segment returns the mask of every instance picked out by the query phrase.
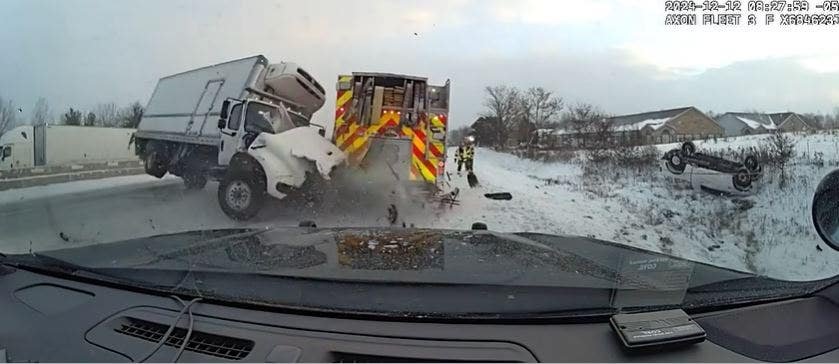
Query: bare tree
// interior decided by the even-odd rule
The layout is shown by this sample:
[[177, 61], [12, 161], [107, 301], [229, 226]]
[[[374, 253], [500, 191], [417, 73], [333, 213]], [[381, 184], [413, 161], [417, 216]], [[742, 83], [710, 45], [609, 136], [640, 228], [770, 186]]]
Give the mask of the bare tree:
[[598, 108], [592, 104], [584, 103], [577, 103], [568, 110], [563, 116], [562, 124], [576, 136], [578, 144], [588, 148], [602, 148], [606, 147], [605, 142], [609, 141], [612, 136], [614, 129], [613, 123], [606, 119], [606, 115]]
[[96, 105], [93, 112], [96, 116], [97, 125], [102, 126], [106, 126], [111, 127], [119, 125], [120, 123], [118, 111], [115, 103], [111, 102], [109, 103], [101, 103]]
[[66, 125], [77, 126], [82, 125], [82, 115], [81, 111], [73, 109], [71, 106], [68, 111], [62, 115], [61, 119], [62, 123]]
[[578, 133], [585, 133], [592, 132], [595, 128], [592, 123], [601, 120], [604, 116], [604, 114], [592, 104], [584, 103], [578, 103], [570, 108], [563, 117], [563, 123], [568, 129]]
[[783, 189], [788, 185], [787, 165], [795, 155], [795, 142], [792, 138], [780, 131], [777, 131], [773, 133], [772, 137], [765, 142], [768, 147], [769, 153], [769, 163], [770, 163], [777, 167], [780, 173], [779, 187]]
[[564, 103], [562, 98], [557, 96], [541, 87], [531, 87], [523, 94], [523, 113], [528, 120], [538, 128], [548, 128], [556, 125], [557, 119], [564, 107]]
[[137, 128], [144, 112], [144, 108], [139, 102], [135, 102], [132, 104], [122, 109], [119, 114], [120, 116], [121, 124], [120, 126], [128, 128]]
[[839, 128], [839, 106], [833, 108], [833, 122], [830, 126], [831, 129], [834, 129]]
[[48, 102], [44, 97], [40, 97], [35, 104], [32, 113], [32, 125], [41, 125], [46, 124], [52, 121], [52, 117]]
[[96, 115], [92, 112], [88, 112], [84, 120], [84, 126], [94, 126], [96, 123]]
[[482, 116], [496, 120], [495, 126], [496, 142], [498, 146], [503, 147], [507, 140], [511, 130], [515, 128], [517, 122], [520, 122], [521, 108], [521, 104], [520, 93], [518, 89], [504, 85], [488, 86], [485, 89], [486, 96], [483, 103], [487, 110]]
[[532, 87], [520, 95], [519, 105], [520, 109], [519, 119], [513, 134], [515, 134], [520, 142], [530, 142], [533, 136], [533, 132], [537, 129], [551, 128], [557, 125], [557, 118], [561, 112], [564, 106], [562, 98], [553, 95], [552, 91], [548, 91], [541, 87]]
[[16, 118], [18, 110], [17, 109], [11, 100], [5, 100], [0, 96], [0, 136], [6, 131], [15, 127], [17, 122]]
[[618, 140], [615, 131], [615, 126], [613, 121], [601, 115], [601, 116], [594, 120], [589, 124], [590, 134], [590, 148], [595, 149], [610, 149], [616, 147]]

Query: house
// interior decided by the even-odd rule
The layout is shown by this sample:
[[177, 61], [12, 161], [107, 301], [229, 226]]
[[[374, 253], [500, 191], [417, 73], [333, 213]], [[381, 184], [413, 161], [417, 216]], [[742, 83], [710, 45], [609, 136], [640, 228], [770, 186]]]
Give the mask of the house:
[[694, 107], [679, 108], [634, 114], [611, 117], [604, 119], [604, 127], [599, 133], [594, 131], [578, 131], [564, 128], [551, 130], [540, 129], [533, 133], [540, 144], [550, 147], [584, 147], [597, 144], [597, 139], [603, 139], [603, 131], [610, 135], [610, 141], [625, 145], [635, 145], [668, 143], [689, 140], [704, 139], [723, 136], [724, 130], [719, 124]]
[[725, 130], [725, 136], [736, 136], [756, 134], [763, 134], [773, 132], [779, 128], [770, 114], [758, 113], [728, 112], [717, 117], [717, 121]]
[[689, 140], [704, 139], [723, 136], [724, 130], [717, 122], [694, 107], [684, 107], [679, 108], [611, 117], [606, 120], [613, 125], [615, 137], [624, 144], [632, 145], [668, 143]]
[[811, 130], [816, 128], [804, 121], [801, 116], [793, 112], [773, 113], [756, 113], [728, 112], [718, 117], [717, 121], [725, 130], [725, 136], [735, 136], [770, 133], [778, 130], [786, 132]]
[[805, 131], [812, 130], [817, 128], [804, 120], [799, 114], [791, 112], [785, 112], [781, 113], [776, 113], [770, 114], [773, 120], [780, 130], [786, 132]]

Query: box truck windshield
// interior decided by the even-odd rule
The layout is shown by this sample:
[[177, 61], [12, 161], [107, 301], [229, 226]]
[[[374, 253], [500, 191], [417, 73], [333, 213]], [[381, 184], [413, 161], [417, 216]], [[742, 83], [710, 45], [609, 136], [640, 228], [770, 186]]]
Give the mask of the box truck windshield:
[[255, 103], [251, 103], [247, 109], [247, 114], [245, 122], [245, 132], [255, 132], [280, 133], [291, 129], [295, 127], [288, 113], [282, 108], [270, 105]]

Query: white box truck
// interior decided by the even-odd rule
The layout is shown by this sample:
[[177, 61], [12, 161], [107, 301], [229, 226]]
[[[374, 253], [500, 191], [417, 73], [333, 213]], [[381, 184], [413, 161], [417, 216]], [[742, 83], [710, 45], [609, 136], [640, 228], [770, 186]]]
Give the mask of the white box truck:
[[279, 199], [302, 186], [308, 175], [317, 175], [328, 180], [332, 169], [344, 162], [344, 154], [323, 136], [324, 131], [310, 127], [310, 117], [324, 105], [324, 89], [311, 75], [294, 63], [269, 64], [264, 56], [260, 55], [204, 67], [161, 78], [148, 103], [135, 136], [136, 152], [144, 162], [146, 173], [161, 178], [168, 172], [183, 178], [187, 188], [203, 188], [209, 178], [220, 180], [218, 195], [220, 206], [227, 215], [236, 219], [249, 219], [258, 213], [266, 194]]
[[101, 127], [94, 127], [59, 125], [41, 125], [35, 126], [25, 125], [13, 128], [0, 136], [0, 170], [23, 169], [37, 167], [106, 162], [114, 162], [136, 160], [134, 149], [131, 144], [131, 138], [136, 129]]

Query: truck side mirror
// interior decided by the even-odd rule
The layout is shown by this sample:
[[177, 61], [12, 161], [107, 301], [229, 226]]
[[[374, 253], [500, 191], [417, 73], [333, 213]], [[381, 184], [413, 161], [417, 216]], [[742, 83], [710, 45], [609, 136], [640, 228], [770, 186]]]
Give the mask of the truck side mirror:
[[834, 170], [822, 179], [815, 192], [812, 205], [812, 216], [815, 229], [824, 242], [829, 246], [835, 250], [839, 250], [839, 170]]

